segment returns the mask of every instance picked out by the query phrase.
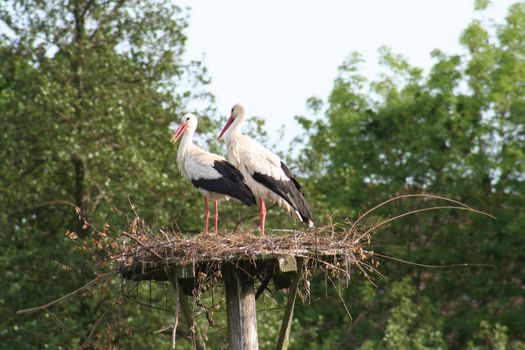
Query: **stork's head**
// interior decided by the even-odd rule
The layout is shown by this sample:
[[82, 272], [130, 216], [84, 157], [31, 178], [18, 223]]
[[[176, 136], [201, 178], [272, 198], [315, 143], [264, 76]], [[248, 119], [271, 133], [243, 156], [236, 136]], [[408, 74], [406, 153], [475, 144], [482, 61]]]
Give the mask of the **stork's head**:
[[197, 122], [197, 118], [194, 114], [189, 113], [185, 115], [181, 118], [181, 122], [179, 126], [175, 132], [171, 140], [174, 145], [180, 137], [189, 129], [191, 130], [195, 130], [197, 126], [198, 120]]
[[224, 134], [230, 127], [233, 123], [237, 121], [237, 124], [245, 119], [245, 110], [243, 105], [239, 103], [237, 103], [232, 107], [231, 112], [229, 119], [225, 125], [217, 139], [220, 140], [221, 138]]

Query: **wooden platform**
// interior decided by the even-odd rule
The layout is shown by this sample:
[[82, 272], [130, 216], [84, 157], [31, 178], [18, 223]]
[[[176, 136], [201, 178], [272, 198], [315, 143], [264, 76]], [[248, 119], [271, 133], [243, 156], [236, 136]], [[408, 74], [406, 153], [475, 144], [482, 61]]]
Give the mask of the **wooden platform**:
[[181, 265], [170, 263], [157, 263], [151, 262], [137, 263], [132, 266], [123, 267], [121, 273], [124, 278], [135, 281], [151, 280], [160, 281], [168, 281], [169, 277], [167, 272], [174, 272], [185, 294], [192, 295], [193, 289], [197, 288], [199, 282], [213, 274], [214, 277], [223, 276], [224, 269], [229, 266], [243, 270], [253, 278], [267, 285], [272, 282], [277, 289], [282, 289], [290, 287], [292, 281], [297, 272], [297, 261], [295, 257], [291, 255], [285, 256], [265, 256], [255, 259], [241, 259], [224, 263], [215, 261], [192, 263]]
[[125, 243], [121, 254], [114, 255], [114, 261], [119, 263], [121, 275], [127, 279], [136, 281], [151, 280], [164, 281], [168, 280], [177, 292], [176, 295], [191, 295], [197, 302], [209, 286], [224, 285], [225, 290], [228, 328], [228, 348], [234, 350], [258, 350], [256, 311], [256, 300], [271, 284], [277, 289], [289, 288], [287, 304], [276, 349], [281, 350], [286, 349], [292, 321], [294, 305], [300, 281], [305, 278], [310, 278], [312, 274], [304, 272], [315, 269], [328, 274], [344, 276], [349, 280], [351, 266], [355, 265], [359, 266], [359, 271], [366, 273], [361, 264], [366, 264], [367, 269], [372, 267], [364, 261], [372, 257], [373, 252], [363, 250], [360, 239], [368, 240], [368, 233], [362, 235], [353, 229], [337, 232], [330, 227], [278, 235], [256, 236], [250, 233], [221, 233], [217, 235], [200, 235], [188, 237], [172, 234], [163, 236], [153, 235], [143, 229], [139, 221], [125, 236], [132, 240]]

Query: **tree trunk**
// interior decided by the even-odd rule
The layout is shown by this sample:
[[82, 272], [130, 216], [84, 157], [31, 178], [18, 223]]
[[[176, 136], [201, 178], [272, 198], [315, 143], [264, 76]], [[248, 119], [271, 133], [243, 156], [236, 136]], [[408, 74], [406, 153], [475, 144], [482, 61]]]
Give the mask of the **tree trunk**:
[[[84, 113], [83, 109], [84, 101], [84, 84], [83, 80], [84, 62], [85, 14], [91, 2], [84, 3], [82, 0], [74, 0], [73, 15], [75, 23], [75, 30], [74, 45], [75, 55], [71, 62], [71, 66], [73, 75], [73, 86], [76, 92], [75, 100], [73, 103], [74, 110], [75, 126], [77, 134], [77, 142], [82, 142], [81, 137], [82, 124], [84, 123]], [[86, 190], [84, 181], [85, 173], [85, 163], [81, 156], [75, 153], [72, 157], [75, 170], [75, 205], [80, 208], [82, 215], [86, 217], [87, 205]], [[83, 222], [79, 222], [75, 230], [80, 237], [85, 237], [88, 231], [83, 228]]]

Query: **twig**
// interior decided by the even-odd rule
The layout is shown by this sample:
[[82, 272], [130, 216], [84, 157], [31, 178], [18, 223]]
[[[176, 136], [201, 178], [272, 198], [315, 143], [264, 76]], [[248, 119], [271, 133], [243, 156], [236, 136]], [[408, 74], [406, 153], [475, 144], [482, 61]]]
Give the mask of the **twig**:
[[125, 232], [122, 232], [122, 236], [123, 235], [133, 240], [146, 249], [161, 260], [162, 261], [165, 259], [157, 253], [148, 246], [146, 245], [137, 238]]
[[481, 264], [461, 263], [457, 264], [439, 265], [432, 265], [413, 262], [381, 254], [377, 253], [373, 254], [378, 257], [395, 261], [411, 265], [429, 268], [444, 268], [467, 267], [471, 266], [476, 267], [494, 267], [494, 265], [488, 264]]
[[79, 337], [83, 336], [82, 335], [74, 330], [72, 328], [65, 324], [65, 322], [60, 319], [57, 315], [47, 309], [44, 310], [52, 317], [63, 327], [73, 334]]
[[256, 301], [260, 296], [267, 288], [268, 285], [273, 277], [273, 273], [269, 273], [265, 280], [261, 281], [261, 283], [257, 291], [256, 292], [255, 297]]
[[381, 226], [385, 225], [385, 224], [400, 218], [414, 214], [422, 212], [434, 210], [449, 209], [453, 209], [469, 211], [484, 215], [496, 219], [495, 217], [489, 214], [469, 207], [459, 206], [437, 206], [435, 207], [431, 207], [419, 209], [407, 212], [404, 213], [383, 221], [373, 226], [362, 234], [358, 238], [355, 242], [359, 242], [361, 239], [374, 230]]
[[83, 286], [59, 298], [44, 305], [36, 307], [26, 309], [18, 310], [17, 313], [18, 314], [30, 313], [47, 309], [52, 306], [65, 300], [76, 294], [84, 291], [88, 289], [92, 286], [102, 282], [103, 280], [110, 279], [117, 275], [119, 273], [116, 271], [112, 271], [99, 276], [92, 280]]
[[457, 204], [466, 208], [472, 208], [467, 205], [455, 200], [440, 196], [436, 195], [428, 194], [408, 194], [394, 197], [383, 202], [368, 210], [355, 221], [351, 227], [350, 232], [356, 227], [359, 222], [369, 214], [379, 208], [393, 201], [406, 198], [422, 197], [427, 198], [438, 199], [448, 201]]
[[182, 293], [182, 289], [179, 287], [179, 298], [182, 311], [187, 323], [190, 327], [190, 330], [192, 341], [196, 350], [205, 350], [206, 348], [195, 320], [194, 315], [191, 309], [187, 299]]
[[332, 284], [338, 295], [343, 305], [345, 310], [351, 321], [352, 321], [352, 317], [350, 312], [339, 290], [331, 278], [327, 275], [328, 278]]
[[175, 316], [172, 333], [172, 349], [176, 349], [176, 335], [178, 323], [179, 315], [179, 303], [180, 305], [179, 296], [179, 286], [177, 282], [177, 278], [175, 278], [176, 284], [176, 291], [175, 289], [176, 297]]
[[174, 272], [169, 270], [168, 266], [165, 267], [165, 272], [169, 279], [174, 290], [175, 296], [175, 303], [176, 301], [175, 310], [175, 318], [172, 328], [172, 349], [176, 349], [176, 334], [178, 325], [179, 315], [180, 296], [179, 295], [179, 285], [177, 276], [173, 273]]
[[82, 344], [80, 348], [82, 349], [88, 345], [96, 330], [100, 324], [117, 303], [119, 299], [116, 299], [95, 322], [88, 336], [84, 342]]

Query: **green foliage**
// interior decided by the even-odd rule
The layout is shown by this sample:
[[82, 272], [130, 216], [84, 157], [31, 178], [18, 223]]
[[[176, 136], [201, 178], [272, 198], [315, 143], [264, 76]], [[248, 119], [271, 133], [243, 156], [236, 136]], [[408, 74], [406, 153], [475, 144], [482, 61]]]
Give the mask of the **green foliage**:
[[[202, 223], [198, 216], [190, 215], [200, 198], [181, 178], [175, 164], [176, 151], [170, 143], [170, 124], [178, 122], [187, 102], [198, 99], [210, 101], [201, 86], [208, 81], [200, 65], [189, 65], [181, 60], [185, 39], [186, 15], [170, 1], [158, 1], [154, 3], [75, 0], [68, 2], [29, 1], [1, 2], [0, 17], [14, 32], [14, 36], [0, 35], [0, 123], [3, 129], [0, 138], [0, 235], [6, 249], [0, 261], [4, 287], [0, 293], [0, 306], [2, 310], [0, 348], [13, 349], [17, 343], [26, 348], [76, 348], [86, 339], [95, 321], [111, 303], [114, 297], [111, 292], [91, 294], [89, 298], [74, 299], [39, 315], [15, 316], [16, 310], [45, 303], [89, 281], [95, 274], [86, 254], [72, 249], [74, 244], [63, 235], [68, 230], [89, 241], [91, 232], [79, 222], [74, 208], [79, 207], [86, 219], [96, 225], [111, 224], [113, 234], [126, 224], [130, 200], [138, 205], [140, 215], [148, 221], [170, 226], [180, 221], [181, 228], [189, 231], [200, 229]], [[200, 132], [216, 128], [203, 110]], [[106, 341], [128, 347], [129, 340], [117, 333]], [[149, 315], [132, 309], [128, 317], [143, 323]], [[191, 93], [183, 89], [188, 83], [193, 84]], [[103, 325], [99, 330], [110, 333]]]
[[489, 0], [475, 0], [474, 2], [474, 6], [475, 10], [479, 11], [484, 10], [490, 5], [491, 1]]
[[467, 350], [478, 350], [491, 349], [502, 350], [506, 349], [515, 350], [520, 350], [525, 349], [525, 342], [517, 341], [509, 343], [507, 334], [508, 328], [497, 323], [493, 325], [484, 320], [480, 322], [479, 329], [474, 336], [475, 340], [468, 341]]
[[422, 298], [418, 300], [416, 288], [414, 287], [410, 278], [404, 278], [403, 280], [393, 283], [390, 290], [384, 299], [388, 300], [392, 297], [395, 306], [391, 310], [391, 314], [388, 320], [383, 341], [385, 344], [385, 348], [392, 349], [408, 348], [415, 349], [446, 349], [446, 344], [441, 329], [443, 321], [427, 298]]
[[[297, 304], [289, 346], [295, 349], [449, 349], [525, 349], [523, 288], [525, 171], [525, 2], [512, 5], [504, 23], [490, 29], [483, 21], [473, 21], [460, 36], [465, 55], [448, 55], [436, 49], [431, 54], [435, 64], [427, 74], [387, 48], [380, 48], [380, 61], [386, 72], [373, 82], [360, 75], [361, 56], [354, 52], [343, 62], [327, 101], [312, 97], [306, 102], [317, 118], [296, 118], [307, 132], [293, 169], [304, 175], [304, 185], [319, 224], [351, 218], [396, 194], [426, 192], [449, 196], [497, 216], [498, 220], [453, 210], [429, 212], [394, 222], [377, 236], [371, 249], [389, 256], [430, 264], [480, 263], [484, 266], [438, 269], [411, 266], [384, 260], [379, 268], [389, 280], [378, 279], [376, 287], [356, 276], [348, 288], [337, 288], [321, 278], [312, 280], [310, 305]], [[170, 346], [170, 333], [153, 333], [173, 322], [173, 302], [163, 311], [155, 311], [115, 297], [121, 281], [57, 305], [39, 314], [16, 316], [16, 310], [45, 303], [84, 284], [104, 268], [91, 266], [88, 254], [64, 235], [68, 231], [76, 233], [82, 242], [92, 242], [92, 232], [78, 221], [75, 206], [94, 225], [110, 224], [108, 234], [114, 234], [128, 222], [130, 201], [136, 204], [138, 215], [156, 226], [177, 226], [185, 232], [197, 232], [202, 228], [202, 215], [195, 215], [201, 197], [177, 172], [174, 147], [169, 143], [170, 129], [191, 101], [207, 107], [213, 100], [202, 87], [209, 81], [205, 68], [199, 63], [182, 62], [187, 14], [168, 0], [144, 2], [74, 0], [67, 3], [26, 0], [0, 3], [0, 19], [12, 29], [14, 35], [0, 34], [0, 214], [0, 235], [4, 249], [0, 262], [3, 273], [0, 294], [0, 349], [77, 348], [89, 338], [89, 348], [160, 348]], [[284, 304], [285, 296], [280, 293], [258, 303], [260, 349], [274, 348], [282, 314], [271, 309]], [[226, 347], [225, 313], [222, 305], [214, 313], [214, 328], [201, 317], [197, 322], [210, 348]], [[255, 225], [258, 213], [235, 202], [221, 208], [221, 226]], [[212, 119], [213, 107], [200, 110], [199, 140], [217, 152], [220, 146], [214, 140], [220, 123]], [[428, 201], [399, 201], [376, 212], [376, 220], [437, 203]], [[269, 221], [291, 223], [288, 217], [279, 210], [269, 210]], [[152, 289], [152, 299], [160, 304], [170, 290]], [[250, 133], [260, 134], [264, 127], [260, 119], [251, 124]], [[490, 4], [488, 0], [477, 0], [474, 7], [481, 11]], [[93, 326], [108, 309], [107, 319], [90, 334]], [[177, 347], [190, 350], [192, 344], [181, 337]], [[180, 331], [187, 335], [190, 325], [181, 320]], [[138, 290], [149, 298], [148, 285], [141, 285]]]
[[[525, 197], [524, 189], [525, 93], [524, 45], [525, 3], [519, 2], [510, 7], [506, 21], [492, 30], [479, 21], [472, 22], [461, 36], [461, 42], [467, 51], [467, 55], [447, 55], [437, 50], [431, 53], [435, 63], [427, 76], [387, 48], [380, 49], [380, 61], [387, 71], [376, 81], [368, 82], [359, 73], [360, 57], [354, 53], [341, 66], [323, 115], [315, 119], [299, 118], [300, 122], [309, 133], [307, 145], [300, 160], [309, 176], [308, 189], [318, 216], [327, 218], [333, 212], [335, 222], [351, 217], [397, 194], [428, 192], [448, 196], [495, 215], [498, 220], [451, 210], [433, 211], [395, 221], [375, 238], [373, 249], [386, 255], [427, 264], [482, 263], [486, 267], [435, 269], [414, 267], [392, 262], [383, 262], [380, 269], [390, 280], [380, 281], [377, 290], [367, 290], [355, 285], [347, 293], [354, 323], [343, 322], [335, 343], [342, 348], [378, 349], [383, 348], [462, 348], [470, 344], [500, 344], [504, 347], [521, 346], [523, 339], [523, 301], [519, 282], [524, 274], [516, 262], [523, 259], [523, 234], [519, 229], [525, 225], [522, 207]], [[374, 214], [384, 218], [441, 202], [404, 200], [380, 209]], [[333, 306], [320, 309], [320, 319], [337, 319], [343, 313], [337, 299], [329, 300]], [[320, 333], [333, 332], [334, 326], [304, 319], [320, 328]], [[314, 113], [323, 102], [314, 99]]]

